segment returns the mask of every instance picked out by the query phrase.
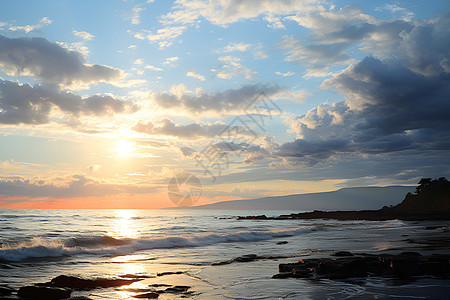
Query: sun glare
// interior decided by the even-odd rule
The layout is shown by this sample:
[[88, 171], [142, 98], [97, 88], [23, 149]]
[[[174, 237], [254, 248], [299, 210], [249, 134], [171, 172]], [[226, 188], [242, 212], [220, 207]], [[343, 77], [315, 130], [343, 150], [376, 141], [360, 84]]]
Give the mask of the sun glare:
[[119, 140], [115, 145], [115, 150], [118, 155], [122, 157], [129, 157], [134, 155], [135, 148], [133, 144], [125, 140]]

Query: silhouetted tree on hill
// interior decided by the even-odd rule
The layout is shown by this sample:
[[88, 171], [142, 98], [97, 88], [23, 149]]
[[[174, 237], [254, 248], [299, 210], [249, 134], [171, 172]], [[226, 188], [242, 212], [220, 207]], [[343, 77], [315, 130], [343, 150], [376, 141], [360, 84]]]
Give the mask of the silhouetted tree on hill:
[[408, 193], [405, 198], [400, 204], [396, 205], [393, 209], [402, 210], [415, 210], [438, 211], [445, 211], [450, 210], [450, 182], [444, 177], [440, 177], [442, 178], [432, 180], [431, 178], [422, 178], [419, 182], [415, 194]]

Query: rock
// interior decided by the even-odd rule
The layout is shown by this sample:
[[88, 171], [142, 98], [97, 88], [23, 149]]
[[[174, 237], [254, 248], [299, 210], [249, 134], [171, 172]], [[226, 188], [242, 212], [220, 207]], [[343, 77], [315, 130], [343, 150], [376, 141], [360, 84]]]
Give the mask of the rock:
[[278, 245], [288, 244], [287, 243], [289, 242], [285, 241], [281, 241], [276, 243]]
[[172, 285], [166, 284], [159, 284], [155, 283], [157, 284], [150, 284], [149, 287], [169, 287]]
[[422, 257], [422, 255], [420, 253], [416, 252], [403, 252], [399, 254], [400, 256], [411, 257]]
[[172, 293], [180, 293], [185, 292], [192, 287], [188, 286], [182, 286], [178, 285], [180, 286], [175, 286], [167, 288], [165, 291], [165, 292]]
[[13, 293], [14, 291], [15, 290], [11, 288], [6, 286], [0, 286], [0, 295], [9, 295]]
[[259, 257], [255, 254], [247, 254], [249, 255], [244, 255], [240, 257], [235, 258], [234, 261], [239, 262], [248, 262], [253, 261]]
[[20, 288], [17, 293], [18, 297], [22, 298], [37, 299], [48, 300], [61, 299], [65, 299], [70, 298], [71, 290], [67, 289], [54, 287], [34, 286], [26, 286]]
[[93, 289], [99, 287], [104, 287], [102, 288], [110, 287], [114, 287], [126, 285], [142, 280], [143, 279], [85, 279], [72, 276], [60, 275], [60, 276], [53, 278], [50, 283], [55, 287], [65, 287], [79, 289]]
[[368, 269], [366, 260], [361, 258], [348, 258], [344, 259], [323, 261], [318, 264], [315, 270], [316, 273], [322, 277], [326, 278], [335, 279], [340, 279], [358, 277], [363, 277], [367, 276]]
[[331, 256], [342, 257], [347, 257], [354, 256], [351, 252], [347, 251], [337, 251], [339, 252], [332, 253]]
[[414, 259], [404, 258], [400, 257], [397, 257], [393, 258], [390, 265], [395, 275], [402, 277], [412, 276], [419, 275], [420, 273], [419, 261]]
[[185, 272], [179, 271], [175, 272], [167, 272], [157, 273], [157, 276], [161, 276], [172, 275], [182, 274]]
[[159, 294], [158, 293], [150, 292], [148, 293], [140, 294], [133, 296], [133, 298], [150, 299], [155, 299], [159, 297]]

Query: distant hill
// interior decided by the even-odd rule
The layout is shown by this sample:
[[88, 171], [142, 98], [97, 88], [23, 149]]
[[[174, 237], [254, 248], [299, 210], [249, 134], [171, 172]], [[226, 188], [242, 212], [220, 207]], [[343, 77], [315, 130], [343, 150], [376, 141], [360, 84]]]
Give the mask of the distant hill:
[[330, 192], [299, 194], [283, 196], [268, 197], [249, 200], [241, 200], [225, 201], [207, 205], [190, 207], [196, 209], [233, 209], [240, 210], [245, 209], [260, 210], [278, 210], [282, 209], [291, 210], [353, 210], [378, 209], [384, 206], [396, 205], [403, 199], [408, 192], [413, 192], [416, 188], [412, 186], [390, 186], [388, 187], [367, 187], [345, 188]]

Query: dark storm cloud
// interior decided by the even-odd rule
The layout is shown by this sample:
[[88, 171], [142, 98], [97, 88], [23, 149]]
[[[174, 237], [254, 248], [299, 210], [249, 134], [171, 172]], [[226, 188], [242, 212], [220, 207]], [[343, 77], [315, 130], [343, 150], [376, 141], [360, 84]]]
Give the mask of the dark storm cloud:
[[383, 59], [370, 56], [350, 66], [345, 70], [323, 83], [324, 88], [334, 89], [347, 96], [347, 100], [331, 104], [325, 103], [296, 118], [290, 125], [297, 132], [298, 140], [281, 145], [278, 155], [296, 160], [302, 160], [320, 162], [321, 160], [342, 155], [364, 155], [400, 152], [410, 155], [423, 155], [429, 151], [450, 150], [450, 66], [450, 25], [448, 15], [438, 19], [423, 23], [401, 33], [402, 39], [385, 49], [391, 55]]
[[0, 67], [6, 74], [14, 76], [34, 76], [43, 81], [43, 82], [59, 84], [67, 86], [74, 84], [87, 84], [91, 83], [112, 81], [118, 79], [121, 75], [121, 71], [112, 67], [100, 65], [89, 65], [85, 63], [85, 59], [80, 53], [66, 49], [43, 38], [10, 38], [0, 35]]
[[77, 117], [83, 115], [91, 115], [100, 116], [108, 114], [132, 113], [136, 111], [137, 107], [132, 103], [116, 99], [109, 96], [102, 96], [96, 95], [85, 98], [69, 92], [64, 92], [50, 86], [37, 85], [34, 87], [28, 84], [20, 84], [13, 82], [0, 79], [0, 124], [42, 124], [50, 122], [51, 109], [58, 108], [63, 112], [72, 116]]

